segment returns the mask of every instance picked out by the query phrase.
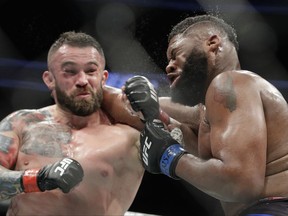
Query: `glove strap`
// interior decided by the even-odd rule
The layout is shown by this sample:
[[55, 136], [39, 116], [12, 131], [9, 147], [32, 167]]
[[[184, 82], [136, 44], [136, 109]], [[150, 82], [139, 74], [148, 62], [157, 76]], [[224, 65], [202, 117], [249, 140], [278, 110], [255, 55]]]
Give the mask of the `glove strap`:
[[39, 170], [40, 169], [28, 169], [26, 170], [25, 170], [22, 176], [22, 187], [25, 193], [36, 192], [41, 192], [41, 191], [38, 186], [37, 179], [38, 174]]
[[185, 154], [187, 153], [182, 147], [180, 144], [173, 144], [166, 149], [161, 158], [160, 163], [160, 168], [162, 173], [174, 179], [179, 180], [175, 173], [175, 169], [179, 159]]

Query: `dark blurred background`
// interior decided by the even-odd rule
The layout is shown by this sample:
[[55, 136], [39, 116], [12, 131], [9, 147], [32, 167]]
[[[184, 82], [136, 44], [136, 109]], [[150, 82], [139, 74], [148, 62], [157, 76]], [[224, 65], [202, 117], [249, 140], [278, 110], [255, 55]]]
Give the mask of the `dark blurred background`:
[[[231, 1], [227, 0], [122, 0], [115, 1], [109, 0], [61, 0], [55, 1], [49, 0], [34, 1], [12, 0], [0, 0], [0, 94], [1, 98], [0, 119], [13, 111], [25, 108], [38, 108], [52, 103], [49, 93], [41, 80], [42, 73], [46, 68], [46, 55], [50, 46], [61, 33], [69, 30], [82, 31], [94, 35], [103, 46], [107, 61], [107, 69], [111, 72], [108, 84], [118, 87], [122, 86], [126, 79], [137, 74], [145, 75], [153, 81], [161, 96], [169, 94], [168, 83], [165, 76], [167, 36], [173, 25], [186, 17], [207, 12], [220, 15], [236, 28], [240, 45], [239, 54], [242, 68], [256, 72], [277, 86], [287, 100], [288, 96], [288, 63], [286, 56], [288, 45], [287, 40], [288, 0], [252, 0], [248, 1], [242, 0]], [[176, 181], [161, 175], [153, 175], [146, 173], [139, 191], [130, 211], [162, 215], [186, 215], [221, 216], [222, 212], [218, 202], [182, 181]], [[1, 207], [3, 215], [5, 211], [5, 204]]]

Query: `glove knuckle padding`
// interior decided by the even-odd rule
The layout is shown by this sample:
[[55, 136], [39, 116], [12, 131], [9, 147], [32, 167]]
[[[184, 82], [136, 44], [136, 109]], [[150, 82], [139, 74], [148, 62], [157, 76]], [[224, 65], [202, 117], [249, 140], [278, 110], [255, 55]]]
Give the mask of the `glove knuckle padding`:
[[76, 160], [69, 158], [65, 158], [60, 161], [50, 165], [45, 166], [39, 173], [38, 179], [38, 183], [39, 187], [42, 191], [47, 190], [51, 190], [56, 188], [60, 188], [63, 192], [67, 193], [68, 192], [76, 185], [81, 181], [84, 175], [84, 174], [83, 170], [81, 166]]
[[157, 118], [159, 115], [159, 103], [157, 93], [154, 88], [153, 86], [147, 78], [143, 76], [134, 76], [126, 81], [125, 86], [125, 91], [124, 91], [128, 98], [132, 107], [136, 112], [141, 111], [145, 119], [145, 120], [149, 120]]

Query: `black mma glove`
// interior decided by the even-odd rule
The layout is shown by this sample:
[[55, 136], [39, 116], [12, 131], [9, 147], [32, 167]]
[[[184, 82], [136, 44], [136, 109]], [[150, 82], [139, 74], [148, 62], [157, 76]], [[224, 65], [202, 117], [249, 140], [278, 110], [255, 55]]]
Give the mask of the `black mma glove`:
[[149, 172], [155, 174], [162, 173], [170, 177], [175, 179], [179, 179], [175, 173], [175, 169], [179, 159], [185, 154], [187, 153], [177, 141], [172, 138], [169, 132], [164, 129], [163, 123], [159, 120], [152, 121], [146, 121], [145, 127], [140, 136], [140, 142], [141, 146], [140, 151], [141, 159], [145, 169]]
[[82, 181], [84, 173], [82, 168], [80, 164], [76, 160], [69, 158], [65, 158], [60, 161], [47, 165], [40, 169], [29, 169], [25, 170], [22, 176], [21, 184], [23, 191], [27, 193], [32, 192], [42, 192], [46, 190], [52, 190], [58, 188], [62, 190], [62, 192], [67, 193], [75, 186]]
[[157, 93], [152, 84], [146, 77], [142, 76], [135, 76], [133, 77], [128, 79], [125, 84], [125, 88], [124, 91], [127, 96], [127, 97], [130, 102], [131, 106], [135, 112], [141, 111], [144, 117], [145, 121], [146, 121], [152, 120], [159, 117], [159, 104], [158, 97]]

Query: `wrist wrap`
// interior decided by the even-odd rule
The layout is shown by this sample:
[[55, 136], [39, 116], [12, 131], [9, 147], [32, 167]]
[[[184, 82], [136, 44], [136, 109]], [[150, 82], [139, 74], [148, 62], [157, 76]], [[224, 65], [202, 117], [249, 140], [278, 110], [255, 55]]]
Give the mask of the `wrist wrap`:
[[39, 170], [40, 169], [29, 169], [25, 170], [22, 176], [22, 180], [21, 185], [25, 193], [34, 192], [41, 192], [41, 191], [38, 186], [37, 179], [38, 174]]
[[176, 179], [180, 179], [176, 176], [175, 172], [175, 169], [178, 161], [183, 155], [187, 153], [182, 147], [181, 145], [176, 143], [168, 147], [164, 152], [160, 160], [160, 168], [162, 173], [170, 177]]

